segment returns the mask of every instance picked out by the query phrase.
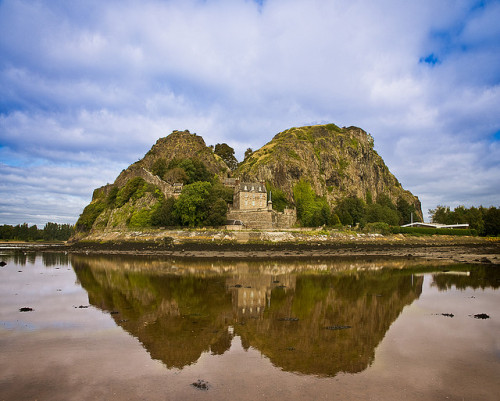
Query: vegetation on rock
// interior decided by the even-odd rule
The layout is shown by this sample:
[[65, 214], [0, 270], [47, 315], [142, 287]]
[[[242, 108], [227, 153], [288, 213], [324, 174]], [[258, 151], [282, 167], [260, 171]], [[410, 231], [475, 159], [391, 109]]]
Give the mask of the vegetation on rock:
[[93, 230], [128, 228], [185, 226], [192, 227], [224, 225], [228, 205], [232, 202], [232, 189], [222, 185], [222, 179], [229, 176], [235, 168], [233, 176], [245, 181], [265, 181], [267, 190], [272, 194], [273, 209], [281, 212], [287, 207], [295, 207], [300, 224], [306, 226], [364, 225], [377, 222], [395, 225], [409, 222], [411, 213], [421, 218], [420, 202], [409, 192], [404, 190], [373, 148], [373, 137], [357, 127], [341, 128], [333, 124], [288, 129], [278, 134], [267, 144], [255, 152], [247, 148], [244, 161], [238, 165], [233, 148], [224, 143], [208, 148], [202, 138], [187, 131], [175, 131], [167, 137], [159, 139], [145, 157], [122, 171], [114, 183], [95, 190], [92, 201], [83, 211], [76, 225], [77, 232], [85, 233]]
[[[247, 155], [234, 174], [246, 181], [263, 180], [284, 192], [290, 205], [296, 203], [294, 196], [294, 188], [301, 180], [309, 183], [315, 195], [325, 199], [330, 207], [338, 207], [345, 198], [358, 198], [369, 204], [369, 197], [376, 198], [380, 195], [385, 195], [397, 206], [398, 202], [411, 208], [416, 217], [423, 219], [419, 199], [402, 188], [400, 183], [389, 171], [382, 159], [373, 148], [373, 138], [364, 131], [356, 127], [341, 128], [333, 124], [289, 128], [278, 134], [268, 143], [258, 150]], [[372, 210], [373, 214], [381, 214], [376, 205]], [[400, 210], [405, 218], [408, 212]]]

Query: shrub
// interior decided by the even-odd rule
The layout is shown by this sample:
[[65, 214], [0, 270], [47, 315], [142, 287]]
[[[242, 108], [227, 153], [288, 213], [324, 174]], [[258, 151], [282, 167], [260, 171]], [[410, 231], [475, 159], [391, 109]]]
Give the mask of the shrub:
[[383, 235], [387, 235], [391, 233], [391, 230], [390, 225], [384, 222], [373, 222], [371, 223], [367, 223], [364, 228], [364, 231], [368, 233], [378, 233]]

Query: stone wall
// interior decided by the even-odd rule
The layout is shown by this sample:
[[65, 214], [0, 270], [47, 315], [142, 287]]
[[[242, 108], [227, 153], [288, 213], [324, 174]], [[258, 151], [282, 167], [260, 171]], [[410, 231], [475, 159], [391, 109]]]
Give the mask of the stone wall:
[[290, 228], [294, 226], [296, 222], [296, 213], [295, 209], [287, 209], [282, 213], [272, 210], [265, 209], [251, 210], [240, 210], [230, 209], [227, 216], [227, 220], [241, 220], [245, 226], [245, 228], [256, 229], [281, 229]]
[[144, 168], [136, 165], [134, 165], [123, 171], [115, 181], [114, 185], [120, 187], [124, 186], [131, 179], [137, 177], [141, 177], [147, 182], [156, 186], [162, 191], [166, 198], [173, 197], [177, 198], [180, 194], [182, 189], [182, 184], [170, 184], [156, 176]]

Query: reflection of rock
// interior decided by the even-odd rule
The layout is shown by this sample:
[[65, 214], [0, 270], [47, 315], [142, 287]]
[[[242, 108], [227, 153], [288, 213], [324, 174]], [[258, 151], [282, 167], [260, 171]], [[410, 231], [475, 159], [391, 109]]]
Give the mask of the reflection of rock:
[[[207, 278], [188, 276], [159, 275], [155, 273], [145, 273], [126, 270], [108, 270], [99, 264], [99, 258], [94, 259], [78, 257], [73, 259], [73, 267], [82, 286], [88, 291], [90, 303], [106, 311], [118, 310], [121, 314], [112, 316], [117, 323], [134, 336], [138, 338], [154, 359], [162, 360], [168, 367], [181, 368], [196, 361], [202, 353], [211, 350], [222, 354], [230, 345], [225, 337], [227, 333], [226, 316], [231, 317], [231, 306], [230, 295], [226, 293], [224, 282], [216, 278]], [[115, 259], [114, 263], [120, 263]]]
[[198, 264], [184, 261], [180, 264], [152, 258], [92, 257], [72, 256], [72, 262], [79, 281], [88, 292], [90, 304], [107, 311], [119, 311], [119, 315], [111, 315], [118, 324], [141, 341], [153, 358], [161, 360], [169, 367], [181, 368], [196, 361], [204, 351], [220, 356], [229, 349], [234, 335], [240, 336], [243, 348], [256, 347], [275, 364], [285, 370], [308, 374], [333, 375], [339, 372], [358, 372], [366, 368], [373, 360], [375, 348], [404, 307], [420, 296], [423, 279], [402, 271], [396, 274], [386, 270], [365, 270], [360, 264], [354, 265], [357, 270], [349, 270], [349, 264], [341, 264], [337, 272], [333, 263], [318, 265], [303, 263], [307, 271], [300, 273], [300, 262], [217, 263], [205, 262]]
[[[409, 275], [395, 275], [369, 272], [364, 274], [318, 275], [297, 275], [295, 292], [285, 292], [276, 288], [271, 295], [271, 306], [265, 313], [265, 319], [247, 321], [245, 326], [235, 326], [235, 332], [253, 346], [269, 357], [274, 364], [288, 371], [296, 371], [301, 373], [333, 376], [339, 372], [359, 372], [367, 368], [373, 360], [375, 348], [383, 338], [386, 332], [405, 306], [414, 301], [421, 293], [423, 278], [414, 279], [413, 284]], [[283, 316], [292, 316], [299, 319], [292, 321], [284, 320]], [[335, 330], [324, 330], [329, 327], [343, 329]], [[371, 294], [381, 294], [380, 298]]]

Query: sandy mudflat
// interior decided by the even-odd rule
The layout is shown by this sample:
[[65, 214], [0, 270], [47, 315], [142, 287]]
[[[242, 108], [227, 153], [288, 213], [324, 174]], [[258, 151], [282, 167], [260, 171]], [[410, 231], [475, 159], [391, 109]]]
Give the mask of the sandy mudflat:
[[243, 242], [222, 237], [218, 234], [188, 236], [177, 232], [173, 236], [171, 232], [161, 237], [144, 237], [96, 238], [89, 241], [82, 241], [71, 244], [53, 246], [26, 244], [15, 244], [16, 249], [34, 249], [42, 251], [62, 251], [81, 254], [119, 254], [152, 255], [180, 258], [192, 258], [263, 259], [276, 258], [283, 259], [290, 258], [373, 257], [416, 258], [445, 261], [458, 263], [491, 264], [500, 265], [500, 239], [494, 238], [442, 236], [424, 236], [420, 237], [399, 235], [389, 236], [352, 235], [346, 236], [327, 236], [321, 235], [280, 239], [279, 234], [267, 241], [260, 240]]
[[173, 244], [168, 246], [155, 243], [141, 242], [122, 242], [88, 243], [82, 242], [68, 246], [68, 251], [78, 253], [104, 253], [169, 256], [177, 258], [181, 257], [190, 258], [235, 258], [239, 259], [258, 258], [319, 258], [342, 257], [373, 257], [420, 258], [430, 260], [437, 260], [461, 263], [500, 264], [500, 241], [479, 238], [429, 237], [403, 238], [381, 237], [358, 240], [340, 240], [297, 242], [246, 243], [189, 242]]

